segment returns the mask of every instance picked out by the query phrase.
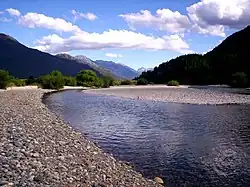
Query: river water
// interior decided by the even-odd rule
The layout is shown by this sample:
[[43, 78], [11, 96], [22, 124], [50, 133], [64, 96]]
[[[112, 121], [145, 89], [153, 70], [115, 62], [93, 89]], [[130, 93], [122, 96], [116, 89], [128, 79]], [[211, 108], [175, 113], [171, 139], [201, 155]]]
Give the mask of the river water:
[[81, 132], [107, 152], [112, 154], [117, 158], [124, 161], [129, 162], [146, 177], [151, 178], [158, 176], [162, 177], [168, 186], [235, 186], [250, 186], [250, 105], [202, 105], [182, 104], [154, 101], [146, 101], [85, 93], [78, 91], [65, 91], [46, 96], [44, 101], [51, 110], [64, 118], [72, 127]]

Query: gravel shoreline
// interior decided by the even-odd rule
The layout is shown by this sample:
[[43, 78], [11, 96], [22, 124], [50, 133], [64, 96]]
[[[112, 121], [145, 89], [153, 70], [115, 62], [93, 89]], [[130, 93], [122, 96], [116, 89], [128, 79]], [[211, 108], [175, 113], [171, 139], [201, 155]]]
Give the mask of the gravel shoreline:
[[131, 166], [125, 164], [115, 159], [110, 155], [105, 153], [92, 142], [74, 130], [45, 106], [41, 100], [44, 94], [49, 91], [40, 90], [16, 90], [0, 92], [0, 182], [0, 186], [25, 186], [36, 187], [63, 186], [102, 187], [148, 187], [159, 186], [154, 182], [144, 178], [142, 175], [134, 171]]
[[[159, 101], [168, 102], [188, 104], [205, 104], [209, 105], [230, 104], [250, 104], [250, 91], [246, 89], [236, 89], [221, 87], [198, 86], [194, 87], [183, 86], [177, 87], [172, 87], [161, 85], [160, 86], [156, 85], [157, 86], [133, 86], [117, 87], [113, 87], [105, 89], [95, 89], [85, 90], [82, 92], [86, 93], [104, 95], [123, 97], [127, 98], [145, 100]], [[244, 92], [248, 94], [240, 94], [237, 92]]]

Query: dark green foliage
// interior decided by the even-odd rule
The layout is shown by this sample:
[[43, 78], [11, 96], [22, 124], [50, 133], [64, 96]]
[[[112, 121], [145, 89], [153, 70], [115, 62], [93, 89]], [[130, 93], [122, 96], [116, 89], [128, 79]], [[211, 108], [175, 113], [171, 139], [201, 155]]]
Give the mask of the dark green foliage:
[[0, 70], [0, 89], [5, 89], [9, 83], [11, 79], [11, 76], [10, 76], [8, 71], [2, 70]]
[[[249, 86], [250, 83], [246, 84], [244, 80], [250, 79], [250, 70], [249, 66], [250, 52], [250, 25], [248, 27], [230, 36], [217, 47], [213, 50], [204, 55], [193, 54], [185, 55], [178, 57], [167, 62], [163, 63], [156, 67], [151, 71], [143, 72], [140, 76], [136, 78], [138, 80], [143, 78], [150, 82], [158, 84], [163, 84], [168, 82], [171, 80], [178, 80], [182, 84], [198, 85], [211, 84], [231, 84], [236, 85], [233, 82], [242, 82], [238, 85], [242, 86]], [[236, 72], [245, 72], [245, 76], [241, 76], [237, 75], [232, 82], [232, 74]]]
[[98, 77], [97, 77], [96, 73], [91, 70], [82, 70], [76, 75], [77, 85], [81, 86], [92, 87], [101, 87], [102, 83], [101, 79]]
[[179, 82], [175, 80], [172, 80], [168, 82], [167, 85], [170, 86], [179, 86]]
[[63, 76], [61, 72], [57, 71], [55, 71], [51, 72], [49, 75], [41, 76], [39, 79], [39, 83], [41, 84], [42, 88], [47, 89], [54, 89], [58, 90], [62, 88], [63, 88], [64, 84], [65, 86], [65, 81]]
[[29, 76], [27, 80], [26, 78], [26, 85], [36, 85], [37, 83], [37, 78], [36, 80], [33, 76]]
[[131, 80], [123, 80], [122, 82], [121, 80], [121, 85], [131, 85], [135, 84], [135, 82]]
[[9, 82], [13, 83], [15, 86], [26, 86], [26, 81], [23, 79], [13, 79]]
[[137, 80], [137, 85], [147, 85], [148, 83], [148, 82], [145, 78], [141, 78]]
[[74, 77], [64, 76], [65, 86], [76, 86], [77, 84], [76, 78]]
[[114, 86], [115, 84], [115, 79], [114, 81], [113, 77], [108, 76], [104, 76], [103, 78], [102, 76], [102, 87], [107, 88], [111, 86]]
[[246, 74], [243, 72], [238, 72], [232, 75], [232, 79], [231, 86], [234, 87], [238, 87], [240, 88], [247, 87], [248, 83], [248, 79]]

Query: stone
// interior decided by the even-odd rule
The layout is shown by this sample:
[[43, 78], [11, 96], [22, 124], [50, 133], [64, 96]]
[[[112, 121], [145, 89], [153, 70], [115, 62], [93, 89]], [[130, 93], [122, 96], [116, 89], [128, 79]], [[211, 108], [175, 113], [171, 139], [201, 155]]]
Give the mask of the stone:
[[164, 183], [163, 179], [159, 177], [155, 177], [154, 179], [156, 183], [160, 184], [164, 184]]

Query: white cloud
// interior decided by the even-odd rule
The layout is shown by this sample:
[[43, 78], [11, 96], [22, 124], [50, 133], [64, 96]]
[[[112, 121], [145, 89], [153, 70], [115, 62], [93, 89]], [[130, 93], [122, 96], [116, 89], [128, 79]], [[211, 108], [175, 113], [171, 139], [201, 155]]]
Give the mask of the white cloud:
[[188, 28], [190, 27], [190, 22], [187, 16], [181, 14], [177, 11], [174, 12], [168, 9], [159, 9], [156, 11], [156, 15], [152, 15], [150, 11], [146, 10], [142, 10], [138, 13], [134, 13], [124, 14], [118, 15], [121, 17], [128, 23], [130, 27], [134, 28], [139, 27], [148, 27], [153, 28], [158, 30], [167, 31], [171, 33], [178, 33], [183, 32]]
[[11, 8], [5, 10], [12, 16], [14, 16], [18, 17], [22, 14], [19, 12], [19, 10]]
[[68, 22], [63, 19], [59, 18], [55, 18], [47, 16], [43, 14], [33, 13], [28, 13], [19, 18], [19, 24], [26, 26], [30, 28], [44, 28], [57, 31], [64, 32], [81, 32], [81, 30], [78, 26], [71, 24], [73, 23]]
[[0, 14], [4, 14], [4, 12], [2, 11], [0, 11]]
[[225, 29], [227, 28], [240, 29], [250, 24], [250, 0], [202, 0], [199, 2], [194, 4], [187, 8], [188, 14], [191, 20], [194, 24], [193, 29], [199, 33], [206, 34], [216, 35], [221, 36], [225, 36]]
[[73, 9], [72, 12], [74, 22], [75, 21], [82, 18], [87, 19], [91, 21], [93, 21], [97, 19], [98, 17], [94, 14], [89, 12], [85, 14], [86, 13], [82, 13], [77, 11]]
[[112, 53], [106, 53], [105, 56], [112, 58], [122, 58], [123, 56], [124, 55]]
[[78, 33], [68, 38], [63, 38], [55, 34], [44, 37], [36, 42], [38, 46], [35, 47], [40, 50], [48, 52], [53, 53], [65, 52], [73, 50], [99, 49], [115, 48], [124, 49], [132, 49], [155, 50], [168, 50], [177, 51], [183, 53], [188, 53], [193, 52], [189, 49], [189, 45], [183, 41], [181, 37], [177, 35], [173, 35], [161, 37], [157, 37], [149, 36], [143, 34], [125, 30], [110, 30], [102, 33], [90, 33], [84, 32]]
[[10, 22], [13, 20], [5, 17], [0, 17], [0, 22], [6, 22], [4, 23]]

